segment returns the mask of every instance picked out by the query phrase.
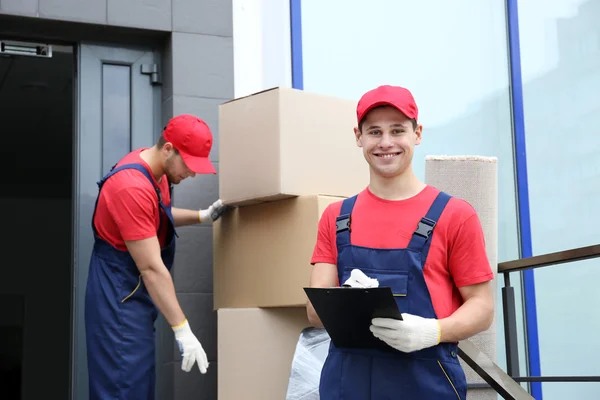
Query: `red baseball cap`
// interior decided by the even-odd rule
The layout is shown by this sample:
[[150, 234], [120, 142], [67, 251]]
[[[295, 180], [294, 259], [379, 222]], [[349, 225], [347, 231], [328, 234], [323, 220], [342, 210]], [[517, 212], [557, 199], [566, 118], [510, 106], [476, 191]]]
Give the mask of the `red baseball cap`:
[[213, 144], [213, 138], [210, 129], [206, 123], [198, 117], [187, 114], [181, 114], [171, 119], [168, 124], [163, 133], [164, 138], [174, 146], [179, 152], [188, 168], [197, 174], [216, 174], [216, 170], [209, 159], [209, 155]]
[[418, 109], [415, 101], [411, 93], [408, 89], [399, 86], [383, 85], [369, 91], [364, 94], [359, 101], [357, 107], [357, 119], [359, 124], [370, 110], [378, 106], [390, 105], [404, 114], [408, 118], [417, 120], [418, 116]]

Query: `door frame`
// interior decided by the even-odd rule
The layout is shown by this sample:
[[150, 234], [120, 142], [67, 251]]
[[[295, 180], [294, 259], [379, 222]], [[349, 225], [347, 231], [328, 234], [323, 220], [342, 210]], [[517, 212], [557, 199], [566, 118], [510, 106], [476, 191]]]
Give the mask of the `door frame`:
[[[84, 310], [85, 306], [85, 289], [89, 265], [89, 259], [93, 245], [93, 234], [91, 228], [91, 219], [98, 190], [96, 183], [104, 173], [102, 163], [102, 84], [100, 76], [99, 99], [93, 100], [93, 91], [98, 89], [98, 82], [90, 82], [87, 74], [92, 74], [90, 68], [96, 68], [95, 73], [101, 73], [103, 63], [131, 66], [130, 77], [130, 126], [131, 149], [153, 145], [162, 131], [161, 83], [153, 85], [149, 75], [140, 76], [140, 60], [147, 61], [151, 58], [161, 71], [161, 51], [155, 47], [148, 45], [131, 45], [86, 41], [81, 41], [76, 44], [76, 72], [73, 84], [75, 89], [74, 102], [73, 183], [73, 193], [72, 206], [73, 214], [72, 229], [73, 235], [72, 240], [73, 256], [71, 306], [71, 399], [88, 399], [87, 358], [85, 340]], [[148, 85], [152, 97], [140, 106], [140, 101], [135, 99], [136, 88], [142, 85]], [[152, 119], [140, 127], [134, 113], [147, 112], [149, 101], [151, 105]], [[97, 58], [96, 63], [89, 59], [90, 52], [94, 52]]]

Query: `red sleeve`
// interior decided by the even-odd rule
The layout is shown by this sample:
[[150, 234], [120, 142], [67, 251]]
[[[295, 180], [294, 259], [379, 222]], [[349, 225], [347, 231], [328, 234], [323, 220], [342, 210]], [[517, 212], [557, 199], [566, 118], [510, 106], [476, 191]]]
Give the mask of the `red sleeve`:
[[449, 269], [457, 287], [459, 287], [481, 283], [493, 279], [493, 273], [486, 252], [484, 236], [480, 221], [476, 213], [473, 210], [473, 214], [467, 218], [459, 228], [450, 247], [449, 262]]
[[108, 208], [112, 217], [119, 228], [123, 241], [138, 240], [145, 239], [150, 237], [157, 236], [156, 219], [156, 208], [157, 200], [153, 192], [142, 187], [132, 186], [118, 190], [112, 198]]
[[337, 249], [335, 241], [335, 233], [334, 229], [335, 211], [333, 207], [332, 207], [335, 203], [329, 205], [324, 211], [319, 221], [317, 237], [316, 243], [311, 260], [311, 264], [320, 263], [337, 264]]

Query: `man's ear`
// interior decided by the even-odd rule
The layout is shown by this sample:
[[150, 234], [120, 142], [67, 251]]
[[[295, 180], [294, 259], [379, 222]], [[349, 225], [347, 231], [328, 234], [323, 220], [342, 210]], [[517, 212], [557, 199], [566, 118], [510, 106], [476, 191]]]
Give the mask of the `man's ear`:
[[163, 154], [167, 157], [169, 157], [173, 151], [174, 149], [173, 145], [169, 142], [166, 142], [163, 146], [161, 150]]
[[357, 126], [356, 128], [355, 126], [354, 130], [355, 138], [356, 138], [356, 142], [358, 147], [362, 147], [362, 142], [361, 144], [360, 138], [362, 134], [362, 133]]
[[423, 126], [419, 124], [415, 130], [416, 138], [415, 145], [419, 145], [421, 142], [422, 138], [422, 134]]

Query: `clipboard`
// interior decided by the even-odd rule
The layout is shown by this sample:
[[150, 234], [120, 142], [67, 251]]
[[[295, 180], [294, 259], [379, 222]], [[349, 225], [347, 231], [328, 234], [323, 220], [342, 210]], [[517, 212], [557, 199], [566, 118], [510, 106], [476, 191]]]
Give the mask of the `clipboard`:
[[370, 330], [371, 320], [376, 317], [390, 318], [402, 320], [401, 314], [390, 287], [364, 288], [343, 287], [321, 288], [311, 288], [305, 287], [304, 290], [335, 346], [341, 348], [373, 348], [390, 350], [390, 348], [386, 343], [375, 337]]

